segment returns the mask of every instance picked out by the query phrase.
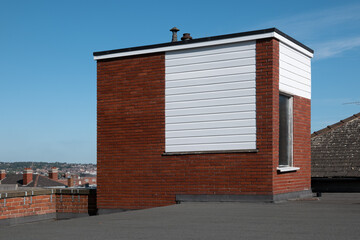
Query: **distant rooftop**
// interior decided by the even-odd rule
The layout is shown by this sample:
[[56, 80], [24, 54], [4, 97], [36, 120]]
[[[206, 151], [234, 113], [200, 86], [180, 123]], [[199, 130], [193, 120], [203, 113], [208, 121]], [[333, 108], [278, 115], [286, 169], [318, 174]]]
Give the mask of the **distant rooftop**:
[[360, 177], [360, 113], [359, 113], [352, 116], [313, 133], [311, 138], [312, 152], [312, 177]]
[[[42, 176], [37, 174], [33, 174], [33, 176], [32, 181], [25, 187], [65, 187], [66, 185], [62, 183], [52, 180], [47, 177]], [[17, 184], [19, 187], [23, 186], [23, 174], [8, 174], [1, 182], [1, 184]]]

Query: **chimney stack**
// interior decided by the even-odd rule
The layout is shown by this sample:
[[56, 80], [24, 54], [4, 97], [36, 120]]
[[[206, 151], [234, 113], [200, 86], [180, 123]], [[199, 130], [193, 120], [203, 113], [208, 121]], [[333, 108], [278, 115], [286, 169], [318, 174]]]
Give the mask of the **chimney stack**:
[[6, 170], [2, 169], [0, 171], [0, 181], [4, 179], [6, 176]]
[[68, 185], [67, 183], [68, 187], [73, 187], [74, 185], [74, 181], [72, 177], [73, 176], [69, 176], [67, 179]]
[[23, 185], [28, 185], [31, 181], [32, 183], [33, 177], [33, 170], [30, 168], [25, 168], [23, 172]]
[[177, 32], [180, 30], [178, 28], [174, 27], [171, 29], [170, 30], [172, 33], [172, 41], [170, 42], [174, 42], [178, 41], [177, 38]]
[[53, 166], [51, 170], [49, 170], [49, 178], [56, 181], [58, 180], [58, 168], [54, 167]]
[[182, 38], [180, 39], [183, 41], [191, 40], [192, 38], [190, 35], [190, 33], [184, 33]]

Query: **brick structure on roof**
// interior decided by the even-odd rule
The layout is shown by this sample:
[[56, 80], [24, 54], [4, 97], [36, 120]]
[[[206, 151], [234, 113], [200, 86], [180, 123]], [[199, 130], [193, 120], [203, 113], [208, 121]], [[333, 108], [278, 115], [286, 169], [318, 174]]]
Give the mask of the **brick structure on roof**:
[[[109, 210], [138, 209], [168, 205], [183, 201], [241, 201], [245, 199], [272, 201], [311, 196], [310, 182], [311, 178], [310, 116], [311, 106], [310, 85], [300, 91], [285, 84], [287, 79], [281, 81], [280, 71], [286, 71], [286, 67], [305, 75], [302, 79], [310, 76], [311, 54], [304, 54], [298, 51], [308, 52], [296, 41], [293, 49], [276, 38], [268, 35], [250, 42], [248, 38], [242, 43], [235, 42], [231, 43], [183, 50], [184, 47], [208, 41], [212, 44], [222, 38], [227, 40], [246, 35], [252, 36], [256, 33], [247, 33], [231, 36], [223, 36], [211, 38], [136, 48], [94, 53], [97, 64], [97, 122], [98, 206], [101, 211]], [[293, 128], [291, 134], [291, 162], [279, 165], [280, 131], [279, 94], [291, 97], [291, 110], [290, 116]], [[252, 87], [243, 87], [242, 76], [250, 76], [245, 82]], [[182, 47], [178, 49], [158, 49], [162, 47]], [[235, 49], [244, 46], [248, 47], [248, 51]], [[229, 82], [241, 85], [228, 87]], [[175, 131], [177, 135], [172, 137], [168, 136]], [[244, 109], [233, 110], [241, 105]], [[293, 64], [283, 65], [287, 60]], [[290, 77], [296, 78], [294, 74], [288, 73]], [[177, 62], [176, 67], [168, 66]], [[253, 104], [253, 109], [246, 108]], [[190, 55], [185, 58], [182, 54]], [[155, 52], [148, 52], [153, 48]], [[310, 80], [302, 85], [309, 84]]]
[[64, 219], [94, 215], [97, 213], [96, 200], [96, 189], [53, 189], [31, 188], [25, 188], [15, 191], [0, 191], [0, 227], [23, 223], [48, 220], [60, 219]]

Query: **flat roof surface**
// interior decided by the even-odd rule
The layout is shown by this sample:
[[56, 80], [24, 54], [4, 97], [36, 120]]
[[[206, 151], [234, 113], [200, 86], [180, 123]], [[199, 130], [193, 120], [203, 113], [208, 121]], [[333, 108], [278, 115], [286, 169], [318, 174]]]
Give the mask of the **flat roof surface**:
[[292, 201], [277, 204], [267, 203], [186, 203], [164, 207], [118, 213], [67, 220], [40, 222], [0, 228], [1, 239], [38, 239], [84, 239], [88, 240], [97, 239], [105, 240], [110, 239], [214, 239], [274, 239], [278, 240], [285, 239], [314, 239], [318, 240], [343, 239], [358, 239], [360, 235], [360, 194], [324, 194], [319, 200], [314, 199], [310, 200]]

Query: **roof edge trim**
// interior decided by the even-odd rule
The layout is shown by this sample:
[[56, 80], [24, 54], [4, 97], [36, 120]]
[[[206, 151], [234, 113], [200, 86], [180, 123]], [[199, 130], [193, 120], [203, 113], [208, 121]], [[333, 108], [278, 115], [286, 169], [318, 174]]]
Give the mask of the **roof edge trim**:
[[270, 29], [259, 30], [255, 31], [224, 35], [202, 38], [195, 39], [184, 42], [185, 41], [172, 42], [160, 44], [151, 45], [129, 48], [120, 49], [107, 51], [95, 52], [93, 53], [94, 57], [94, 60], [100, 60], [105, 59], [122, 57], [145, 54], [178, 50], [218, 45], [261, 39], [273, 37], [306, 55], [307, 56], [312, 58], [314, 51], [301, 43], [275, 28], [268, 28]]

